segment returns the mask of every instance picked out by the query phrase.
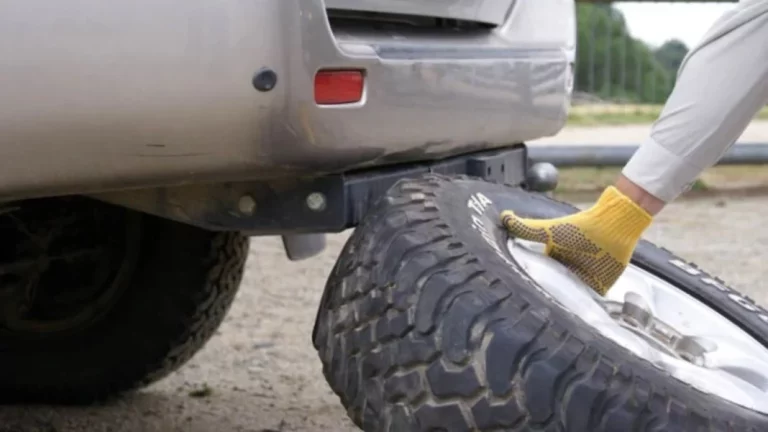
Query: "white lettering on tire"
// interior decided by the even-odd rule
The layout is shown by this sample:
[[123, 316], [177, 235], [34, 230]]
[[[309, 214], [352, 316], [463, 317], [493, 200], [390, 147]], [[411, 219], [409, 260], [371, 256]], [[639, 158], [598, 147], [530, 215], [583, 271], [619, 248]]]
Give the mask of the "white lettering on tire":
[[679, 268], [689, 274], [695, 276], [701, 274], [701, 271], [694, 267], [683, 261], [678, 259], [675, 259], [670, 261], [671, 264]]
[[486, 209], [494, 203], [482, 193], [478, 192], [471, 195], [467, 203], [467, 207], [473, 212], [471, 215], [471, 224], [472, 228], [479, 232], [484, 241], [493, 249], [497, 256], [510, 266], [510, 268], [522, 278], [533, 285], [536, 289], [546, 297], [552, 301], [553, 297], [545, 291], [513, 262], [502, 250], [492, 231], [488, 229], [486, 222], [488, 217], [485, 213]]
[[[759, 307], [737, 291], [725, 285], [721, 282], [710, 277], [705, 276], [700, 279], [703, 283], [716, 289], [721, 292], [727, 294], [727, 298], [740, 306], [744, 309], [750, 312], [757, 313], [759, 319], [768, 324], [768, 312]], [[692, 276], [702, 275], [702, 271], [679, 259], [672, 259], [669, 263]]]
[[479, 232], [485, 241], [496, 253], [499, 257], [512, 267], [516, 269], [516, 267], [513, 263], [503, 252], [491, 233], [487, 228], [483, 216], [486, 209], [493, 202], [481, 193], [472, 194], [467, 204], [468, 208], [475, 212], [471, 215], [472, 227]]

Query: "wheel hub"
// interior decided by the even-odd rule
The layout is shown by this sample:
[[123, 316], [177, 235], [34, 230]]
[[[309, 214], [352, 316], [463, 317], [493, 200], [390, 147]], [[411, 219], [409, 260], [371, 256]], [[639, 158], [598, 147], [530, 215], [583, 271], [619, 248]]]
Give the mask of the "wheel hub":
[[25, 202], [13, 211], [0, 214], [0, 235], [10, 247], [0, 251], [0, 332], [15, 339], [37, 338], [59, 332], [74, 330], [93, 322], [114, 304], [124, 285], [122, 281], [135, 260], [138, 235], [138, 222], [122, 209], [83, 199], [63, 198]]
[[677, 331], [671, 326], [653, 316], [648, 305], [644, 303], [642, 297], [631, 292], [625, 296], [624, 303], [620, 303], [613, 301], [606, 301], [604, 305], [609, 315], [620, 325], [641, 338], [654, 348], [664, 353], [700, 366], [704, 365], [704, 354], [717, 349], [716, 343], [710, 341], [689, 337]]
[[604, 335], [678, 379], [699, 389], [753, 410], [768, 414], [768, 349], [727, 318], [675, 286], [633, 265], [629, 267], [605, 297], [601, 297], [558, 262], [544, 255], [544, 245], [518, 240], [509, 240], [508, 249], [515, 259], [550, 297]]

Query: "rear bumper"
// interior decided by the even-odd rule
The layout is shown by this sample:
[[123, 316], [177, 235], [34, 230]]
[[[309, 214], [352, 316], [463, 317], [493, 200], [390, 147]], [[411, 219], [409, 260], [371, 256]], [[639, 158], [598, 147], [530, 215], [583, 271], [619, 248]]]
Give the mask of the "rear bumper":
[[[343, 152], [343, 159], [351, 159], [367, 165], [439, 158], [474, 149], [486, 148], [521, 142], [555, 134], [562, 127], [566, 117], [568, 96], [565, 88], [570, 65], [563, 50], [549, 49], [518, 49], [510, 47], [453, 46], [443, 47], [435, 43], [414, 41], [406, 47], [399, 44], [372, 44], [352, 42], [339, 38], [341, 55], [364, 54], [354, 60], [346, 59], [338, 63], [347, 65], [351, 63], [366, 70], [366, 96], [364, 104], [345, 108], [312, 106], [303, 118], [297, 115], [296, 120], [301, 120], [306, 142], [325, 150], [314, 159], [318, 164], [314, 168], [322, 169], [336, 158], [337, 152]], [[291, 162], [304, 166], [308, 161], [300, 158]]]
[[[15, 43], [0, 44], [0, 95], [0, 157], [7, 168], [0, 172], [0, 194], [7, 196], [32, 196], [200, 182], [239, 180], [338, 172], [375, 165], [427, 160], [554, 135], [565, 123], [574, 48], [553, 43], [530, 43], [507, 24], [482, 35], [448, 41], [421, 35], [398, 36], [358, 32], [334, 33], [328, 23], [323, 0], [227, 0], [216, 3], [174, 0], [141, 0], [107, 5], [100, 0], [74, 0], [70, 2], [12, 3], [0, 7], [0, 36]], [[319, 68], [362, 68], [366, 74], [365, 101], [351, 106], [320, 107], [313, 100], [313, 76]], [[257, 93], [250, 84], [254, 73], [262, 67], [269, 67], [279, 76], [275, 89]]]
[[[289, 66], [291, 97], [284, 99], [284, 122], [283, 137], [272, 142], [292, 142], [289, 147], [274, 148], [281, 163], [301, 171], [337, 171], [374, 165], [436, 159], [474, 150], [497, 147], [556, 134], [565, 123], [572, 79], [573, 48], [556, 43], [557, 36], [537, 43], [520, 35], [512, 27], [527, 17], [513, 15], [508, 18], [510, 23], [487, 32], [448, 40], [427, 34], [331, 28], [326, 19], [322, 1], [304, 1], [293, 16], [302, 17], [294, 28], [301, 28], [304, 42], [304, 57], [287, 59]], [[366, 84], [364, 102], [348, 106], [316, 106], [311, 98], [314, 73], [320, 68], [359, 68], [366, 72]], [[546, 25], [538, 30], [547, 33]]]

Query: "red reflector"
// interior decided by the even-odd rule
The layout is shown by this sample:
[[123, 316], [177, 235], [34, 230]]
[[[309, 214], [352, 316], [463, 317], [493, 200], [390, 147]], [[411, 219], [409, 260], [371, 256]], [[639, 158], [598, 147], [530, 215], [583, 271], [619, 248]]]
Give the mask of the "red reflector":
[[314, 84], [314, 95], [316, 103], [321, 105], [332, 104], [345, 104], [358, 102], [362, 99], [363, 91], [363, 75], [362, 71], [356, 70], [322, 70], [316, 73]]

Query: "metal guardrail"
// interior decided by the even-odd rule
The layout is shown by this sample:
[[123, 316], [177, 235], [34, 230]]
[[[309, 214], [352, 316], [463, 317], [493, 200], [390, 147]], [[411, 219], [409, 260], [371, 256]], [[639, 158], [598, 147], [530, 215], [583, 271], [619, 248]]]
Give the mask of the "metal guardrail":
[[[639, 146], [614, 144], [600, 145], [568, 144], [564, 145], [534, 145], [528, 146], [528, 156], [535, 162], [547, 162], [559, 167], [584, 167], [588, 166], [607, 167], [620, 167], [625, 165], [636, 151]], [[729, 149], [716, 165], [757, 165], [768, 164], [768, 143], [737, 143]]]

